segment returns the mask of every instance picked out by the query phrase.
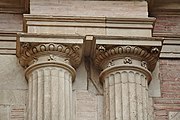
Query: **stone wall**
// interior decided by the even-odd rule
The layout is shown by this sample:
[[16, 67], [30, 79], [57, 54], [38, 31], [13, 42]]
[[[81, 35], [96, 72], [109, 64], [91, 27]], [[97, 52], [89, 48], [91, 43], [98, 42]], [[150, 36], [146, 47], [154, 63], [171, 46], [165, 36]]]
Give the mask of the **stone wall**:
[[160, 72], [161, 90], [161, 97], [154, 98], [155, 119], [156, 120], [177, 120], [179, 119], [180, 103], [180, 73], [179, 75], [180, 67], [180, 60], [165, 60], [161, 59], [160, 62]]
[[161, 96], [153, 98], [154, 106], [154, 110], [155, 120], [179, 120], [180, 116], [180, 75], [179, 71], [180, 71], [179, 43], [180, 37], [179, 38], [180, 25], [180, 16], [176, 14], [177, 15], [157, 15], [156, 17], [157, 19], [155, 25], [154, 32], [154, 36], [159, 36], [164, 37], [164, 44], [162, 50], [159, 69], [160, 87]]
[[176, 16], [178, 15], [174, 16], [157, 16], [156, 18], [156, 22], [154, 30], [154, 33], [171, 33], [178, 34], [180, 30], [180, 16]]
[[27, 92], [27, 83], [24, 77], [24, 73], [22, 68], [19, 64], [18, 60], [15, 55], [0, 55], [0, 96], [0, 119], [3, 120], [24, 120], [26, 115], [26, 110]]
[[[30, 12], [33, 19], [29, 18], [27, 25], [29, 24], [29, 32], [42, 34], [54, 34], [52, 33], [61, 34], [58, 28], [53, 30], [54, 24], [64, 25], [64, 27], [72, 27], [76, 32], [71, 33], [85, 36], [87, 34], [108, 35], [106, 31], [104, 34], [98, 34], [99, 29], [98, 27], [96, 32], [93, 28], [87, 31], [87, 28], [83, 29], [82, 23], [91, 28], [99, 26], [105, 29], [109, 26], [104, 23], [108, 21], [105, 17], [110, 17], [109, 21], [112, 31], [116, 31], [111, 35], [118, 36], [136, 36], [151, 37], [152, 31], [151, 20], [148, 21], [148, 14], [147, 3], [144, 1], [102, 1], [67, 1], [53, 0], [49, 2], [46, 0], [31, 0], [31, 4]], [[153, 74], [153, 79], [149, 87], [149, 111], [153, 113], [154, 110], [154, 115], [149, 114], [149, 120], [179, 120], [180, 116], [180, 61], [179, 48], [180, 40], [178, 35], [180, 30], [180, 16], [157, 16], [154, 32], [154, 36], [166, 37], [162, 50], [160, 59]], [[24, 75], [24, 69], [20, 66], [18, 58], [16, 56], [16, 32], [23, 32], [23, 16], [20, 14], [9, 14], [1, 13], [0, 16], [0, 120], [27, 120], [27, 115], [28, 87], [28, 83]], [[92, 64], [88, 66], [85, 60], [83, 59], [79, 67], [76, 69], [77, 75], [72, 87], [73, 93], [73, 116], [74, 120], [103, 120], [104, 105], [103, 96], [103, 87], [99, 80], [99, 72]], [[82, 17], [76, 18], [68, 18], [68, 21], [64, 22], [63, 20], [67, 20], [63, 17], [58, 17], [51, 19], [54, 16], [81, 16], [92, 17], [89, 23], [89, 17], [87, 23], [83, 23], [83, 19], [79, 24], [78, 21]], [[111, 22], [113, 17], [119, 17], [124, 19], [114, 19], [113, 25]], [[63, 30], [68, 28], [62, 28], [61, 30], [66, 34], [70, 31], [64, 31]], [[146, 18], [144, 19], [131, 19], [133, 18]], [[42, 15], [39, 19], [36, 15]], [[149, 30], [147, 35], [145, 29]], [[48, 22], [49, 18], [53, 21]], [[44, 15], [48, 15], [47, 19]], [[132, 44], [137, 45], [137, 42]], [[103, 25], [100, 26], [101, 21]], [[131, 39], [128, 44], [132, 42]], [[136, 21], [140, 20], [140, 22]], [[33, 26], [31, 30], [31, 26]]]

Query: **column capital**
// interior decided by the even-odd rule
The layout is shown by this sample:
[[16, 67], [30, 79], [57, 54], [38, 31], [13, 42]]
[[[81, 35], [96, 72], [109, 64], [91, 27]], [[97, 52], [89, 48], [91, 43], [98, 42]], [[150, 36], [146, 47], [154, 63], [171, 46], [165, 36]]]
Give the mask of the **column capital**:
[[[102, 69], [104, 69], [108, 67], [113, 66], [117, 64], [132, 64], [133, 62], [133, 60], [141, 61], [141, 66], [146, 68], [150, 70], [151, 71], [153, 70], [155, 66], [158, 59], [158, 58], [160, 51], [157, 47], [155, 47], [148, 49], [136, 46], [113, 46], [109, 48], [108, 47], [100, 46], [97, 49], [95, 61], [95, 64], [101, 68]], [[121, 63], [118, 63], [114, 62], [118, 59], [122, 59]]]
[[[49, 36], [44, 35], [38, 36], [34, 34], [32, 35], [26, 35], [28, 34], [22, 35], [22, 34], [18, 36], [17, 45], [17, 56], [19, 59], [21, 65], [25, 68], [26, 68], [26, 74], [32, 70], [37, 68], [44, 67], [53, 67], [59, 66], [66, 69], [70, 72], [75, 76], [75, 72], [74, 68], [77, 68], [81, 61], [82, 53], [82, 44], [78, 44], [68, 43], [65, 38], [65, 36], [63, 37], [51, 35]], [[58, 42], [54, 40], [56, 39], [55, 38], [59, 40]], [[74, 39], [77, 37], [73, 37]], [[45, 40], [49, 39], [48, 40], [48, 41]]]
[[[148, 80], [152, 79], [150, 74], [154, 69], [159, 58], [160, 53], [162, 45], [162, 38], [144, 37], [102, 37], [97, 36], [96, 38], [97, 44], [98, 42], [96, 49], [96, 56], [95, 54], [94, 61], [95, 65], [103, 71], [100, 76], [102, 76], [108, 72], [112, 72], [118, 70], [116, 69], [127, 70], [137, 70], [144, 73], [147, 76], [149, 76]], [[108, 41], [111, 41], [111, 44], [108, 43]]]

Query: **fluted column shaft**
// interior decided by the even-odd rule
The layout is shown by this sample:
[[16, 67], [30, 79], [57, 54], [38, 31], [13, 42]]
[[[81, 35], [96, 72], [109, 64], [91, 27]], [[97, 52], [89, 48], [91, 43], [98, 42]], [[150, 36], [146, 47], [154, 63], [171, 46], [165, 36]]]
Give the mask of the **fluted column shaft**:
[[102, 71], [100, 75], [100, 79], [103, 84], [104, 90], [104, 120], [148, 120], [148, 106], [147, 108], [148, 100], [148, 84], [152, 78], [151, 74], [156, 64], [159, 53], [158, 48], [146, 48], [135, 46], [119, 46], [109, 47], [99, 46], [96, 57], [95, 61], [96, 65], [100, 67]]
[[20, 63], [25, 69], [25, 76], [28, 82], [29, 88], [29, 95], [27, 111], [28, 113], [28, 120], [72, 120], [72, 82], [74, 81], [76, 72], [74, 68], [75, 68], [80, 64], [81, 58], [80, 46], [78, 45], [61, 44], [57, 43], [56, 44], [52, 43], [45, 43], [23, 42], [19, 44], [18, 57], [19, 57]]
[[148, 92], [148, 86], [145, 74], [135, 70], [130, 70], [126, 69], [124, 70], [119, 70], [112, 72], [108, 74], [104, 77], [104, 93], [105, 109], [105, 113], [104, 120], [146, 120], [148, 119], [147, 112]]
[[148, 120], [147, 101], [148, 103], [148, 82], [151, 78], [151, 74], [147, 68], [146, 66], [146, 62], [145, 61], [141, 61], [134, 59], [129, 58], [131, 57], [125, 57], [124, 59], [120, 58], [110, 62], [107, 68], [106, 68], [101, 72], [100, 79], [102, 80], [104, 89], [104, 107], [105, 105], [104, 112], [104, 120]]
[[72, 120], [72, 74], [67, 70], [63, 68], [59, 67], [43, 67], [34, 70], [29, 73], [28, 72], [29, 92], [28, 113], [28, 120]]

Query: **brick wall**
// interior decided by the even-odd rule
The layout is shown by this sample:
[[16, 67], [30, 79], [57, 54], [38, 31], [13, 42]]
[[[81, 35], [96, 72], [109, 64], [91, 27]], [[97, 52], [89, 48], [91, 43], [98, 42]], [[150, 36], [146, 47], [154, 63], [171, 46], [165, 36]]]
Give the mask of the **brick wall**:
[[161, 91], [161, 97], [159, 98], [154, 98], [154, 104], [155, 120], [179, 120], [180, 116], [180, 60], [171, 60], [163, 59], [165, 60], [160, 60], [160, 73], [161, 87], [160, 85]]
[[157, 17], [154, 30], [154, 33], [179, 33], [180, 31], [180, 16], [157, 16], [156, 19]]

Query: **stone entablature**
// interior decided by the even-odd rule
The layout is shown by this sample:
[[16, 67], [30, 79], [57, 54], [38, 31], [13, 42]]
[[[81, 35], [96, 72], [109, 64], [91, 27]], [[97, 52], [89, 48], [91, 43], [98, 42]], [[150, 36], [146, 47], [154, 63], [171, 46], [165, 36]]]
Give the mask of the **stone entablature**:
[[96, 16], [92, 17], [84, 16], [72, 16], [74, 17], [68, 16], [59, 16], [39, 15], [26, 15], [25, 13], [24, 18], [24, 23], [23, 28], [24, 26], [24, 32], [31, 33], [39, 33], [60, 34], [69, 34], [69, 35], [73, 34], [82, 36], [91, 35], [96, 35], [117, 36], [136, 36], [147, 37], [151, 37], [152, 35], [153, 26], [155, 21], [155, 18], [134, 18], [130, 18], [110, 17], [100, 17]]

